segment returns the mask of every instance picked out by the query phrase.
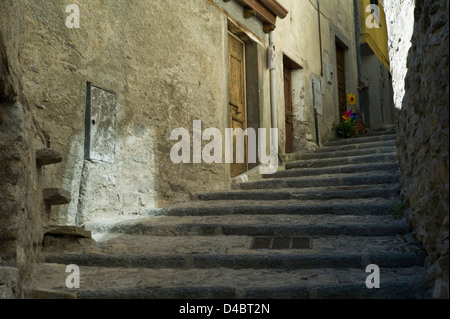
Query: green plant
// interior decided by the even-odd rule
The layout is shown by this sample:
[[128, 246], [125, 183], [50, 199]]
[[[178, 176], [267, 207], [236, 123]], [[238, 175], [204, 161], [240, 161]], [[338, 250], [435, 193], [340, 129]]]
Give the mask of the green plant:
[[345, 121], [347, 122], [336, 123], [333, 125], [333, 129], [336, 133], [336, 137], [342, 139], [346, 139], [350, 138], [355, 137], [358, 135], [358, 129], [359, 125], [356, 123], [352, 121]]
[[399, 219], [404, 216], [404, 213], [406, 206], [404, 203], [399, 203], [393, 205], [388, 213], [391, 217], [395, 219]]

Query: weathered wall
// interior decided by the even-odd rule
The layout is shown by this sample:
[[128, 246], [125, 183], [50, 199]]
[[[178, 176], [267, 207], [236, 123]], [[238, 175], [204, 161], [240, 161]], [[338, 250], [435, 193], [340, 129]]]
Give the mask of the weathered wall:
[[359, 8], [360, 38], [361, 47], [360, 48], [362, 70], [361, 71], [362, 88], [361, 95], [363, 100], [364, 112], [364, 123], [368, 128], [373, 130], [385, 128], [387, 126], [395, 125], [397, 121], [393, 96], [392, 79], [390, 75], [390, 68], [388, 30], [386, 16], [382, 1], [379, 2], [378, 11], [371, 13], [370, 0], [358, 0]]
[[[56, 0], [42, 1], [22, 0], [23, 21], [20, 45], [20, 80], [32, 114], [52, 138], [52, 146], [64, 154], [61, 165], [43, 169], [44, 182], [68, 190], [72, 196], [72, 202], [67, 206], [53, 209], [51, 221], [55, 224], [81, 224], [94, 219], [110, 219], [123, 215], [147, 214], [176, 202], [188, 200], [197, 191], [228, 189], [231, 182], [229, 164], [173, 164], [170, 159], [170, 151], [175, 142], [170, 140], [171, 130], [181, 127], [192, 130], [193, 120], [202, 120], [204, 128], [215, 127], [222, 131], [229, 126], [228, 107], [228, 64], [227, 49], [228, 17], [248, 32], [263, 52], [268, 48], [268, 35], [263, 32], [262, 23], [255, 17], [245, 20], [242, 6], [235, 1], [211, 0], [147, 2], [116, 1], [113, 5], [99, 1], [79, 1], [80, 15], [80, 28], [66, 28], [66, 5]], [[315, 135], [312, 99], [312, 79], [320, 80], [320, 68], [317, 14], [316, 8], [308, 2], [286, 0], [281, 2], [291, 11], [289, 18], [278, 21], [277, 35], [278, 97], [280, 140], [280, 149], [284, 148], [284, 104], [282, 70], [283, 52], [297, 61], [304, 68], [295, 74], [294, 100], [296, 111], [296, 151], [314, 147]], [[115, 121], [111, 148], [114, 152], [114, 161], [110, 163], [85, 159], [85, 120], [88, 82], [115, 95]], [[356, 92], [356, 69], [354, 43], [354, 26], [352, 0], [336, 2], [324, 3], [322, 10], [322, 38], [324, 54], [335, 68], [335, 42], [337, 37], [348, 46], [347, 59], [347, 92]], [[323, 115], [318, 118], [321, 143], [333, 138], [332, 124], [338, 121], [337, 84], [335, 79], [330, 83], [324, 81], [323, 96]], [[271, 127], [269, 74], [264, 54], [259, 77], [261, 94], [260, 127]], [[291, 32], [306, 29], [312, 32]]]
[[[73, 202], [55, 213], [55, 223], [82, 223], [89, 219], [106, 218], [121, 215], [139, 214], [175, 202], [189, 199], [190, 195], [198, 191], [227, 188], [230, 182], [229, 167], [225, 165], [174, 165], [170, 159], [170, 151], [175, 142], [169, 140], [173, 128], [183, 127], [192, 131], [192, 120], [203, 120], [204, 128], [213, 127], [221, 129], [228, 127], [226, 50], [227, 26], [226, 15], [205, 0], [187, 1], [140, 2], [116, 1], [113, 6], [105, 2], [79, 1], [81, 21], [79, 30], [65, 27], [65, 5], [58, 1], [24, 1], [23, 45], [20, 49], [23, 72], [24, 94], [31, 100], [32, 111], [52, 137], [53, 146], [67, 155], [61, 167], [45, 169], [48, 180], [58, 182], [72, 193]], [[86, 93], [87, 82], [116, 94], [115, 164], [84, 160]], [[241, 10], [237, 16], [244, 20], [241, 7], [233, 2], [228, 4], [216, 1], [228, 11]], [[242, 22], [262, 34], [261, 23], [255, 19]]]
[[388, 70], [390, 66], [388, 42], [388, 33], [386, 19], [386, 14], [384, 8], [383, 1], [379, 1], [378, 8], [378, 12], [369, 12], [373, 8], [369, 8], [371, 1], [369, 0], [358, 0], [359, 8], [360, 38], [361, 45], [366, 44], [371, 48], [373, 52]]
[[392, 81], [394, 90], [394, 104], [397, 109], [401, 109], [405, 92], [405, 79], [408, 68], [407, 67], [407, 59], [409, 51], [411, 47], [411, 39], [414, 27], [414, 16], [415, 0], [385, 0], [384, 3], [384, 12], [385, 10], [388, 29], [388, 35], [389, 55], [391, 66]]
[[37, 167], [35, 158], [36, 150], [47, 147], [49, 139], [30, 110], [28, 99], [23, 95], [21, 78], [22, 72], [20, 64], [20, 50], [23, 21], [23, 7], [15, 1], [1, 1], [0, 6], [0, 107], [2, 114], [0, 122], [0, 298], [22, 298], [24, 285], [29, 282], [33, 264], [39, 256], [39, 249], [43, 236], [43, 227], [47, 225], [51, 210], [45, 206], [43, 199], [44, 176], [41, 169]]
[[[4, 297], [21, 296], [21, 288], [26, 281], [35, 257], [34, 250], [39, 251], [45, 226], [59, 224], [79, 225], [97, 219], [113, 219], [123, 215], [148, 214], [153, 209], [187, 199], [196, 192], [228, 188], [231, 182], [229, 165], [222, 164], [173, 164], [170, 159], [170, 151], [175, 142], [170, 140], [170, 133], [175, 128], [183, 127], [191, 131], [193, 120], [202, 120], [204, 128], [215, 127], [223, 131], [228, 126], [228, 64], [227, 48], [228, 16], [233, 16], [236, 23], [248, 29], [263, 47], [267, 47], [267, 35], [262, 32], [262, 23], [255, 18], [245, 20], [242, 7], [235, 2], [195, 0], [181, 1], [116, 1], [114, 5], [99, 1], [78, 1], [81, 19], [79, 29], [66, 27], [66, 4], [56, 0], [43, 1], [25, 0], [18, 1], [6, 0], [0, 3], [0, 28], [3, 39], [2, 59], [8, 57], [9, 64], [2, 60], [0, 145], [0, 264], [0, 295]], [[88, 83], [114, 93], [116, 103], [115, 126], [110, 128], [114, 133], [114, 163], [85, 160], [85, 120]], [[43, 204], [42, 187], [62, 187], [72, 194], [72, 202], [68, 206], [49, 209]], [[63, 162], [57, 166], [41, 168], [36, 167], [35, 152], [50, 145], [63, 153]], [[267, 103], [261, 105], [262, 123], [271, 123]], [[17, 79], [15, 87], [4, 78], [4, 69]], [[265, 69], [262, 77], [269, 78]]]
[[384, 128], [387, 126], [396, 125], [397, 122], [395, 108], [393, 100], [393, 92], [391, 78], [389, 72], [386, 68], [374, 54], [363, 54], [361, 58], [362, 64], [362, 80], [365, 86], [363, 90], [363, 99], [365, 119], [365, 123], [367, 127], [373, 130]]
[[[399, 114], [398, 129], [398, 142], [400, 169], [402, 184], [402, 192], [408, 207], [407, 215], [418, 237], [423, 243], [429, 255], [427, 261], [429, 268], [429, 275], [425, 286], [430, 290], [429, 296], [436, 298], [449, 298], [449, 229], [448, 225], [449, 203], [449, 110], [448, 105], [449, 99], [448, 70], [449, 46], [448, 35], [449, 31], [448, 0], [430, 1], [416, 0], [413, 20], [409, 16], [410, 1], [405, 1], [400, 4], [396, 1], [385, 1], [388, 8], [389, 21], [393, 21], [390, 28], [390, 43], [401, 43], [397, 52], [397, 45], [391, 45], [392, 56], [394, 57], [393, 70], [397, 76], [395, 88], [398, 99], [402, 94], [403, 89], [399, 82], [405, 64], [407, 68], [404, 89], [405, 93]], [[404, 32], [413, 26], [412, 44], [406, 63], [402, 60], [403, 52], [408, 45]]]
[[[320, 143], [325, 143], [335, 137], [332, 127], [333, 123], [339, 122], [338, 90], [336, 74], [336, 39], [340, 40], [347, 46], [346, 57], [346, 85], [347, 93], [357, 93], [357, 74], [355, 40], [354, 8], [352, 0], [338, 1], [320, 1], [320, 16], [323, 57], [323, 70], [321, 68], [319, 32], [319, 20], [316, 1], [279, 0], [289, 11], [288, 18], [278, 21], [276, 32], [278, 81], [278, 122], [282, 138], [281, 143], [284, 151], [284, 123], [283, 66], [283, 53], [302, 67], [294, 76], [293, 82], [294, 100], [294, 151], [302, 151], [315, 148], [316, 136], [314, 120], [314, 110], [312, 80], [323, 83], [321, 93], [323, 112], [318, 118]], [[327, 67], [328, 65], [334, 76], [330, 84], [326, 79]], [[321, 71], [323, 71], [323, 80], [321, 82]]]

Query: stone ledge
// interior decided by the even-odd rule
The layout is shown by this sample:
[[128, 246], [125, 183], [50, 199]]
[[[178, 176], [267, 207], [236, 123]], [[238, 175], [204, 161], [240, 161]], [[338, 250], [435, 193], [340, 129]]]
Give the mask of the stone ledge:
[[383, 253], [358, 253], [354, 254], [344, 253], [321, 253], [304, 255], [296, 254], [269, 255], [265, 254], [212, 254], [208, 255], [202, 254], [180, 255], [151, 255], [147, 254], [137, 255], [109, 254], [70, 254], [65, 253], [55, 254], [49, 254], [45, 256], [45, 263], [66, 265], [70, 264], [91, 267], [160, 269], [166, 268], [177, 269], [200, 269], [223, 268], [244, 269], [248, 268], [257, 269], [309, 269], [326, 268], [333, 269], [358, 268], [362, 265], [376, 264], [383, 268], [401, 268], [417, 266], [423, 267], [425, 260], [424, 256], [419, 256], [414, 253], [397, 253], [393, 252]]
[[54, 227], [49, 227], [46, 231], [45, 235], [56, 236], [69, 236], [81, 238], [85, 238], [92, 239], [92, 235], [91, 231], [88, 231], [76, 226], [56, 226]]
[[71, 201], [71, 196], [70, 192], [66, 191], [67, 190], [52, 188], [48, 188], [43, 191], [44, 200], [47, 204], [52, 206], [63, 205], [69, 204]]
[[38, 166], [45, 166], [55, 164], [62, 162], [63, 159], [61, 154], [57, 151], [53, 149], [49, 148], [45, 149], [41, 149], [36, 151], [36, 162]]

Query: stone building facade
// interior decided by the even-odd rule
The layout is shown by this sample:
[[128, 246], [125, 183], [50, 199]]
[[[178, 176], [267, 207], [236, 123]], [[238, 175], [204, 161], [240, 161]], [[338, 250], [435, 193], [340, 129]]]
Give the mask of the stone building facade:
[[[345, 87], [345, 95], [352, 93], [357, 94], [358, 78], [355, 39], [354, 6], [352, 1], [341, 1], [331, 2], [285, 0], [280, 2], [289, 9], [288, 17], [279, 21], [276, 31], [278, 83], [278, 126], [281, 130], [280, 146], [285, 151], [285, 132], [283, 132], [285, 115], [282, 77], [283, 63], [289, 67], [291, 59], [295, 63], [292, 71], [294, 130], [294, 152], [317, 148], [317, 142], [321, 145], [336, 137], [331, 129], [333, 123], [340, 122], [339, 101], [339, 83]], [[338, 78], [337, 59], [337, 52], [340, 48], [343, 53], [343, 81]], [[317, 114], [317, 131], [315, 123], [315, 114]]]
[[[82, 224], [85, 219], [114, 215], [145, 213], [149, 210], [187, 199], [194, 192], [213, 188], [222, 189], [229, 187], [231, 181], [229, 165], [173, 165], [169, 155], [174, 142], [169, 139], [172, 130], [179, 127], [192, 129], [194, 120], [201, 120], [204, 128], [213, 127], [223, 130], [229, 126], [228, 93], [228, 33], [234, 33], [246, 45], [246, 60], [248, 119], [250, 127], [271, 127], [270, 71], [267, 67], [268, 34], [264, 32], [264, 21], [256, 17], [244, 18], [244, 5], [235, 1], [196, 1], [181, 3], [177, 1], [129, 5], [127, 1], [113, 5], [80, 2], [80, 28], [68, 28], [64, 23], [69, 14], [65, 12], [66, 5], [50, 2], [43, 4], [30, 1], [23, 10], [24, 22], [19, 49], [22, 74], [23, 93], [30, 102], [31, 111], [52, 138], [52, 146], [63, 154], [63, 164], [44, 169], [45, 181], [71, 192], [72, 200], [69, 206], [53, 209], [54, 222]], [[315, 2], [279, 1], [289, 12], [288, 18], [278, 20], [275, 32], [276, 49], [275, 53], [279, 140], [281, 151], [285, 150], [285, 103], [283, 73], [284, 63], [291, 67], [294, 138], [294, 152], [316, 146], [312, 84], [315, 79], [317, 106], [319, 110], [319, 143], [333, 138], [332, 124], [340, 119], [336, 109], [337, 80], [331, 76], [330, 81], [322, 81], [320, 72], [334, 74], [336, 41], [345, 47], [347, 92], [356, 92], [353, 8], [351, 0], [322, 6], [320, 16]], [[105, 103], [91, 106], [89, 124], [86, 119], [87, 103], [88, 90], [103, 92], [106, 97]], [[1, 12], [7, 16], [13, 6], [5, 1]], [[97, 119], [96, 108], [104, 108], [106, 117]], [[105, 137], [101, 142], [90, 141], [92, 145], [86, 145], [86, 139]], [[96, 149], [97, 155], [86, 154], [85, 148]], [[98, 135], [87, 137], [86, 131], [95, 129]], [[7, 20], [2, 19], [2, 30], [8, 31]], [[323, 69], [319, 58], [321, 46], [323, 51]], [[319, 16], [321, 20], [321, 43], [319, 43]], [[102, 123], [113, 129], [108, 133]]]
[[362, 104], [362, 117], [366, 126], [373, 130], [385, 128], [396, 124], [396, 115], [393, 94], [392, 80], [388, 44], [388, 36], [386, 18], [384, 10], [383, 3], [378, 1], [359, 0], [360, 49], [361, 61], [361, 87], [360, 85]]
[[449, 229], [448, 225], [449, 213], [449, 111], [448, 104], [449, 100], [448, 69], [449, 47], [448, 37], [449, 33], [448, 1], [392, 1], [384, 0], [388, 18], [390, 50], [394, 80], [395, 99], [399, 110], [398, 131], [398, 144], [402, 191], [407, 207], [407, 214], [411, 225], [427, 250], [429, 275], [426, 284], [430, 298], [449, 298]]
[[[114, 5], [100, 1], [77, 1], [74, 8], [69, 1], [4, 0], [0, 4], [1, 67], [0, 182], [0, 284], [2, 296], [19, 296], [39, 250], [46, 227], [53, 225], [85, 225], [90, 222], [158, 213], [161, 208], [187, 199], [199, 191], [228, 189], [232, 183], [232, 167], [228, 164], [173, 164], [169, 153], [176, 142], [170, 138], [175, 128], [186, 128], [193, 135], [193, 121], [200, 120], [204, 129], [234, 127], [230, 115], [230, 42], [239, 43], [243, 50], [246, 127], [259, 128], [279, 127], [280, 154], [311, 150], [333, 138], [332, 124], [340, 120], [336, 49], [341, 50], [344, 64], [345, 93], [355, 93], [358, 87], [355, 42], [354, 6], [352, 0], [322, 2], [289, 0], [232, 1], [214, 0], [115, 1]], [[55, 158], [45, 165], [38, 164], [40, 150], [52, 151]], [[56, 190], [56, 204], [46, 201], [44, 190]], [[269, 34], [271, 30], [275, 44], [273, 67], [269, 68], [271, 43]], [[242, 172], [255, 167], [250, 163]]]

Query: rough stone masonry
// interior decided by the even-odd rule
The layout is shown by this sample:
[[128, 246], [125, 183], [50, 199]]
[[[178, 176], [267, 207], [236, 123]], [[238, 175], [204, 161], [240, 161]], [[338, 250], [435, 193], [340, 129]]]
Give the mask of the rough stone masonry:
[[[429, 256], [427, 261], [429, 275], [426, 284], [429, 293], [428, 297], [437, 298], [449, 298], [449, 228], [448, 223], [449, 203], [449, 112], [448, 103], [449, 99], [448, 72], [449, 44], [448, 40], [449, 26], [448, 8], [449, 2], [445, 0], [435, 1], [415, 0], [415, 10], [413, 1], [385, 0], [388, 24], [390, 48], [397, 106], [400, 110], [398, 125], [398, 147], [403, 196], [407, 204], [407, 213], [409, 221], [426, 248]], [[412, 31], [411, 48], [408, 53], [410, 32]]]
[[0, 124], [0, 263], [0, 299], [21, 297], [23, 285], [30, 279], [31, 268], [37, 257], [34, 249], [42, 240], [41, 230], [46, 214], [41, 192], [35, 190], [42, 190], [42, 175], [34, 160], [36, 149], [45, 148], [47, 141], [45, 135], [29, 111], [28, 105], [20, 90], [17, 79], [17, 68], [12, 67], [16, 65], [18, 56], [11, 53], [15, 44], [12, 40], [7, 47], [1, 33], [0, 36], [0, 102], [2, 114]]

